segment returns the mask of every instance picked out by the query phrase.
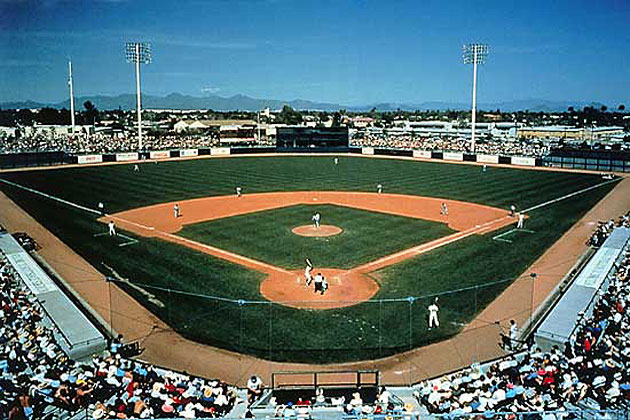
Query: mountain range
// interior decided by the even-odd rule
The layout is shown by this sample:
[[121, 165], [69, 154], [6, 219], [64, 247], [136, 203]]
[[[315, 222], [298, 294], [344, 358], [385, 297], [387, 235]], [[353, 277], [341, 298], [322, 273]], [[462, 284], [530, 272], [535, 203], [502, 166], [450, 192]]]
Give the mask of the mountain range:
[[[302, 110], [309, 110], [332, 111], [342, 109], [354, 111], [366, 111], [375, 108], [379, 111], [393, 111], [399, 109], [408, 111], [419, 110], [465, 110], [470, 108], [470, 104], [464, 102], [430, 101], [415, 103], [402, 103], [388, 102], [353, 106], [334, 103], [319, 102], [297, 99], [288, 101], [275, 99], [259, 99], [240, 94], [228, 97], [209, 95], [201, 97], [172, 93], [165, 96], [143, 95], [142, 104], [144, 109], [179, 109], [183, 110], [200, 109], [211, 109], [217, 111], [229, 111], [233, 110], [256, 111], [267, 107], [273, 110], [281, 109], [284, 105], [288, 105], [295, 109]], [[488, 111], [495, 110], [510, 111], [526, 110], [540, 112], [554, 112], [565, 111], [571, 106], [578, 109], [588, 106], [602, 107], [601, 103], [589, 101], [555, 101], [540, 99], [526, 99], [493, 103], [478, 103], [478, 109]], [[132, 94], [122, 94], [117, 96], [96, 95], [79, 97], [75, 99], [75, 107], [82, 110], [84, 102], [91, 101], [98, 109], [105, 110], [120, 109], [127, 110], [136, 109], [136, 97]], [[6, 102], [0, 103], [0, 109], [32, 109], [45, 107], [62, 108], [69, 109], [69, 100], [56, 103], [47, 103], [28, 100], [19, 102]], [[617, 108], [616, 103], [608, 107], [612, 110]]]

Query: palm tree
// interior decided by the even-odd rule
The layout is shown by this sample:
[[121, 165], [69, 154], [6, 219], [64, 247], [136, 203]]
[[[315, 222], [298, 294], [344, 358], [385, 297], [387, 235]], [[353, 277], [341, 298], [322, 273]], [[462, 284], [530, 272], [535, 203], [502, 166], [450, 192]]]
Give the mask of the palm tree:
[[625, 110], [625, 106], [624, 104], [621, 104], [618, 106], [618, 110], [622, 112]]
[[98, 111], [96, 107], [91, 101], [87, 100], [88, 101], [85, 101], [83, 105], [86, 111], [85, 112], [87, 121], [91, 121], [93, 126], [95, 124], [95, 120], [98, 113]]

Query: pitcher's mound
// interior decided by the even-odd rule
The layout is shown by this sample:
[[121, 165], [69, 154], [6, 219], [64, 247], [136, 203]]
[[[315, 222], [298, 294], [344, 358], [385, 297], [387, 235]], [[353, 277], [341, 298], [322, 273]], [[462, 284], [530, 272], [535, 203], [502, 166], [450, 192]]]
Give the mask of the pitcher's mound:
[[297, 235], [309, 237], [324, 237], [333, 236], [341, 233], [344, 230], [336, 226], [330, 225], [322, 225], [318, 228], [316, 228], [312, 225], [303, 225], [292, 229], [292, 232]]

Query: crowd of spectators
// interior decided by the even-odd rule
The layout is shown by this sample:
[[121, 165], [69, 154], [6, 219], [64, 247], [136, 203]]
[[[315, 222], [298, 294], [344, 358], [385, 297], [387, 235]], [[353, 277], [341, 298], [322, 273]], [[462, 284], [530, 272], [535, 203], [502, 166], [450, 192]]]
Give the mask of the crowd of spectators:
[[[415, 150], [461, 152], [471, 153], [470, 140], [450, 136], [436, 137], [425, 137], [406, 135], [373, 134], [365, 132], [357, 132], [350, 141], [350, 145], [356, 147], [368, 147]], [[536, 141], [528, 140], [491, 140], [479, 139], [475, 146], [475, 153], [491, 155], [541, 157], [549, 152], [549, 147]]]
[[[84, 133], [72, 135], [57, 135], [49, 133], [36, 133], [36, 134], [14, 138], [7, 138], [0, 142], [0, 153], [44, 152], [51, 151], [62, 151], [74, 154], [130, 152], [138, 150], [138, 141], [136, 136], [122, 136], [98, 133], [89, 135]], [[203, 135], [177, 135], [173, 134], [156, 136], [144, 134], [143, 139], [143, 149], [148, 150], [158, 150], [217, 147], [220, 143], [218, 136], [213, 134]]]
[[[440, 378], [422, 383], [415, 392], [416, 398], [432, 413], [448, 413], [452, 414], [500, 412], [561, 411], [573, 409], [628, 409], [630, 394], [630, 312], [627, 307], [630, 302], [630, 250], [626, 249], [614, 275], [605, 289], [598, 292], [598, 299], [590, 315], [581, 314], [575, 331], [563, 348], [553, 347], [549, 352], [543, 352], [533, 344], [521, 354], [516, 353], [485, 368], [477, 366]], [[627, 213], [616, 223], [630, 228], [630, 219]], [[616, 222], [602, 224], [609, 230], [614, 228]]]
[[601, 246], [608, 237], [612, 232], [616, 226], [623, 226], [630, 227], [630, 211], [621, 217], [617, 223], [612, 219], [608, 221], [598, 223], [598, 226], [594, 233], [592, 234], [587, 243], [590, 246], [597, 247]]
[[83, 409], [91, 418], [203, 418], [220, 417], [229, 413], [238, 401], [236, 389], [220, 381], [203, 379], [160, 369], [124, 358], [118, 352], [119, 346], [112, 346], [112, 350], [103, 355], [94, 355], [90, 363], [79, 363], [68, 358], [56, 341], [54, 328], [48, 324], [35, 298], [22, 283], [17, 274], [4, 256], [0, 254], [0, 419], [20, 420], [27, 419], [41, 419], [53, 406], [73, 413]]

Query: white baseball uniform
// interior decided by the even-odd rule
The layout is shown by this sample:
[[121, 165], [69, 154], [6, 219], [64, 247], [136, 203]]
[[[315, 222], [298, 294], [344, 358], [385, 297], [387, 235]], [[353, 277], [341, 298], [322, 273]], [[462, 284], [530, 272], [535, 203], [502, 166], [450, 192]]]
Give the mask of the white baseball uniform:
[[436, 303], [432, 303], [428, 308], [429, 314], [428, 325], [429, 329], [433, 328], [434, 327], [439, 327], [439, 323], [438, 314], [439, 308]]

